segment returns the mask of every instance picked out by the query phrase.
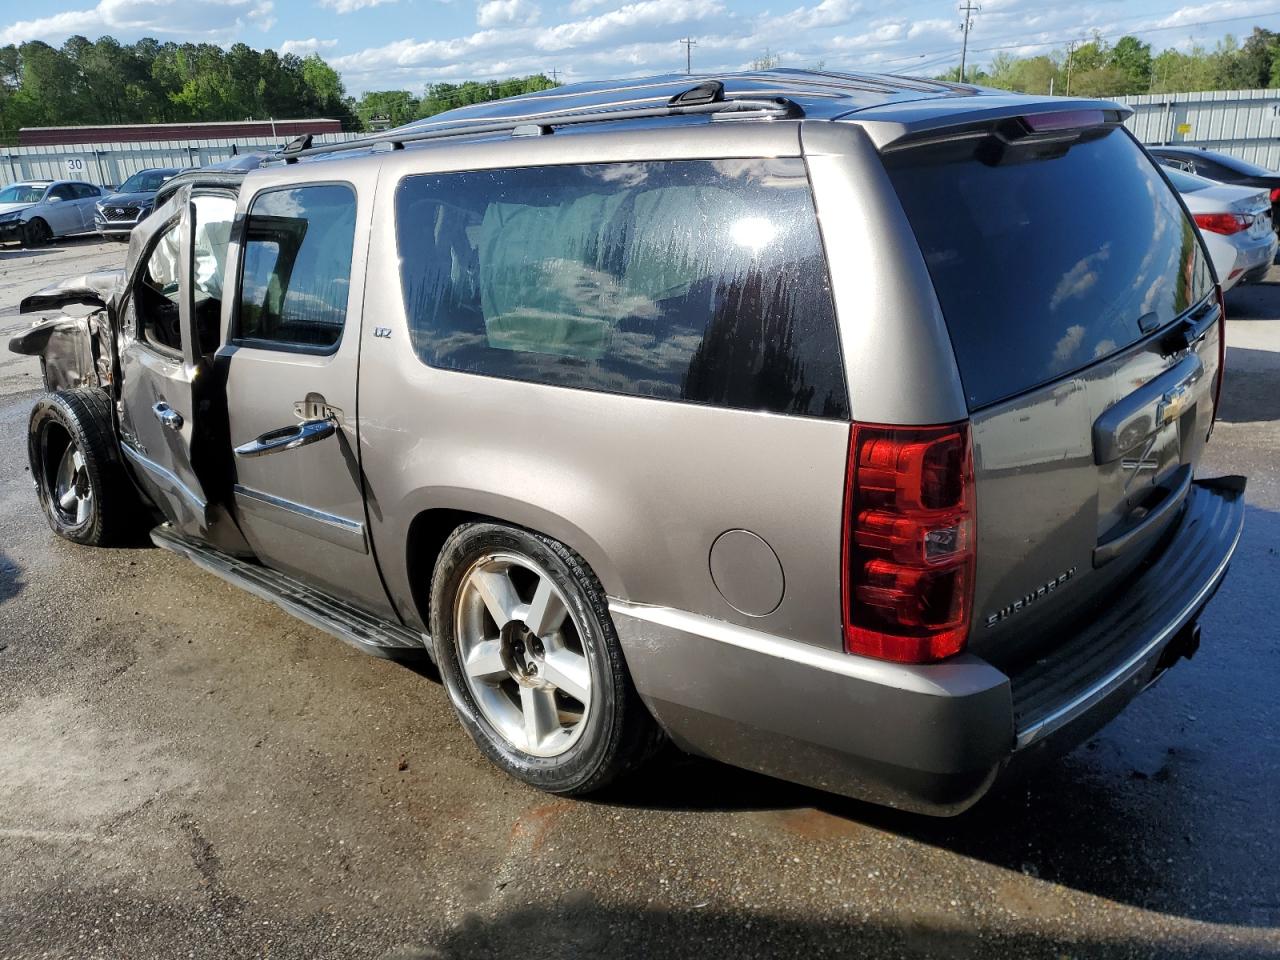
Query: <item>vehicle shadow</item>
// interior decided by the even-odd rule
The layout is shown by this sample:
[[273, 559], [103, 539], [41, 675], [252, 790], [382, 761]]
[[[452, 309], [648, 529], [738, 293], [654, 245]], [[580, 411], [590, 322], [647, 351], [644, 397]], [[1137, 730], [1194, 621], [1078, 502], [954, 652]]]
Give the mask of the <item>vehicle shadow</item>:
[[472, 914], [459, 925], [417, 947], [404, 947], [385, 954], [385, 960], [431, 960], [485, 957], [607, 957], [611, 960], [662, 958], [691, 958], [842, 957], [1008, 957], [1020, 960], [1154, 956], [1165, 958], [1219, 958], [1229, 960], [1259, 955], [1259, 951], [1227, 943], [1182, 946], [1116, 931], [1104, 940], [976, 928], [960, 917], [926, 916], [894, 921], [849, 916], [810, 921], [747, 910], [735, 910], [605, 905], [585, 896], [569, 896], [555, 904], [504, 911], [491, 919]]
[[[1230, 423], [1280, 420], [1280, 352], [1228, 346], [1226, 360], [1226, 373], [1222, 385], [1222, 395], [1218, 418]], [[1280, 316], [1280, 304], [1276, 313]]]
[[1280, 315], [1280, 278], [1273, 274], [1261, 281], [1238, 285], [1225, 294], [1225, 305], [1228, 324], [1239, 321], [1262, 320], [1272, 320]]

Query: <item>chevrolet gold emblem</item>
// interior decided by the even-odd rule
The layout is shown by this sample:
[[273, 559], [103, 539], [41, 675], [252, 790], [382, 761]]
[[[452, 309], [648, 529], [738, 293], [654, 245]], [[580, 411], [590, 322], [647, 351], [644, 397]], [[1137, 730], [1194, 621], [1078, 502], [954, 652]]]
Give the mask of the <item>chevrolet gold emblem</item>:
[[1164, 394], [1157, 408], [1156, 419], [1158, 426], [1164, 426], [1176, 420], [1190, 406], [1192, 398], [1190, 385], [1184, 384], [1170, 390]]

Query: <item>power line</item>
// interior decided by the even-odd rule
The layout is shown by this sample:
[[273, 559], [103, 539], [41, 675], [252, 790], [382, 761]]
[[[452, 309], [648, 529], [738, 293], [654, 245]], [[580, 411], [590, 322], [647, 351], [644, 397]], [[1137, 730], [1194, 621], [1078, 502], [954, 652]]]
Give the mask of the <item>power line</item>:
[[964, 21], [961, 27], [963, 33], [961, 57], [959, 76], [959, 82], [963, 84], [965, 79], [965, 71], [967, 52], [967, 45], [969, 34], [972, 28], [972, 22], [973, 14], [981, 10], [980, 6], [972, 3], [971, 0], [967, 0], [964, 4], [960, 5], [959, 9], [964, 15]]

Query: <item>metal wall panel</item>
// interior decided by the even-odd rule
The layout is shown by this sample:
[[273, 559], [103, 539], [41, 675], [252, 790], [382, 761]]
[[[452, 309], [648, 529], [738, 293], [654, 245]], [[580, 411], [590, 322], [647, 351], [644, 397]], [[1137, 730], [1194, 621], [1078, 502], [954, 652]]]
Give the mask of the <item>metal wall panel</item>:
[[1135, 114], [1125, 123], [1143, 143], [1203, 147], [1240, 157], [1273, 169], [1280, 169], [1280, 89], [1259, 89], [1127, 96], [1114, 99], [1130, 106]]
[[[288, 140], [280, 138], [260, 137], [233, 139], [197, 139], [181, 141], [156, 141], [15, 147], [0, 147], [0, 183], [38, 179], [78, 179], [98, 185], [118, 185], [138, 170], [154, 167], [187, 167], [202, 166], [230, 158], [234, 146], [240, 154], [275, 150]], [[315, 145], [344, 141], [360, 134], [320, 134], [312, 140]], [[79, 161], [84, 168], [75, 174], [68, 171], [67, 160]]]

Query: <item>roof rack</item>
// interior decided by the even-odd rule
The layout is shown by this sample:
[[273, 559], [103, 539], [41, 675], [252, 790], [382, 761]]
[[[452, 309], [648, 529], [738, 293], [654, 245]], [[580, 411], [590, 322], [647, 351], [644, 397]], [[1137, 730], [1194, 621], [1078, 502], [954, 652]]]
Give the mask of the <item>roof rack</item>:
[[804, 116], [803, 108], [788, 98], [727, 98], [721, 81], [711, 80], [690, 88], [672, 97], [664, 104], [642, 107], [605, 109], [551, 114], [535, 119], [525, 118], [486, 122], [460, 123], [456, 126], [427, 130], [410, 130], [393, 131], [343, 142], [312, 147], [309, 137], [296, 139], [279, 150], [269, 160], [295, 164], [300, 158], [362, 149], [372, 149], [386, 144], [391, 149], [402, 149], [408, 143], [446, 138], [510, 132], [513, 136], [538, 136], [552, 134], [557, 127], [600, 122], [688, 115], [742, 114], [744, 118], [795, 119]]

